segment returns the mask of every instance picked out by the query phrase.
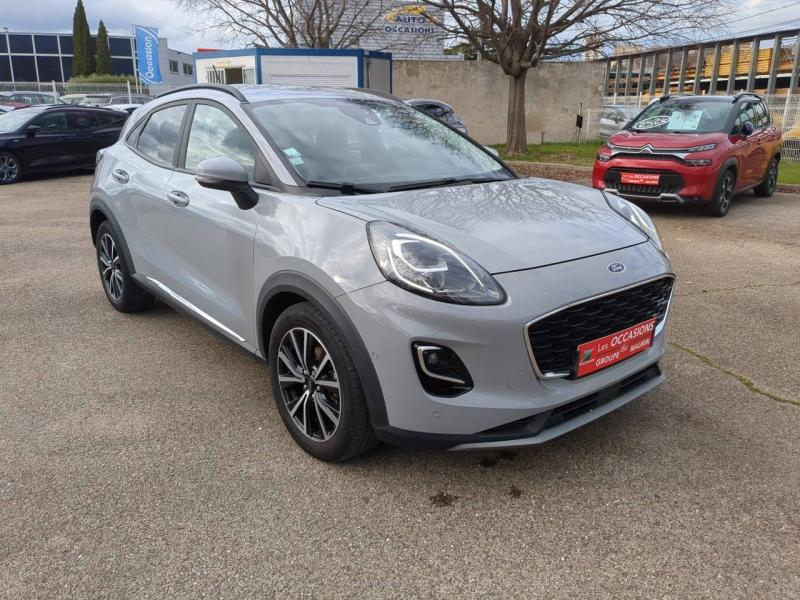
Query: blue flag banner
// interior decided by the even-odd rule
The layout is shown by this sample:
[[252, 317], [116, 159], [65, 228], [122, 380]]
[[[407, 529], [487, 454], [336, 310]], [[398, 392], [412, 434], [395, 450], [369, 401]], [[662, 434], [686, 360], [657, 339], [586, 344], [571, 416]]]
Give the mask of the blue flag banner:
[[138, 71], [140, 80], [144, 83], [149, 84], [157, 84], [163, 81], [160, 71], [159, 64], [159, 56], [158, 29], [156, 28], [134, 25], [134, 30], [138, 60]]

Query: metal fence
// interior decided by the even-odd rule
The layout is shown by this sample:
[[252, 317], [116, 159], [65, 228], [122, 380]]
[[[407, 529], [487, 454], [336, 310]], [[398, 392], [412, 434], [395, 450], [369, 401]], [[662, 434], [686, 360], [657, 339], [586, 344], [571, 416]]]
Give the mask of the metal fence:
[[46, 95], [40, 98], [44, 99], [48, 97], [53, 98], [60, 98], [64, 96], [99, 94], [112, 94], [116, 96], [139, 95], [154, 97], [174, 87], [169, 85], [153, 85], [149, 86], [135, 83], [92, 83], [68, 82], [64, 83], [54, 82], [0, 82], [0, 94], [7, 92], [28, 92]]
[[[781, 129], [783, 136], [783, 146], [782, 159], [791, 162], [800, 162], [800, 94], [784, 95], [773, 94], [762, 97], [765, 101], [771, 116], [772, 123]], [[603, 109], [592, 109], [587, 112], [584, 122], [584, 128], [586, 132], [583, 136], [585, 140], [599, 139], [601, 113]], [[643, 108], [647, 105], [647, 97], [643, 100], [642, 96], [619, 96], [604, 98], [603, 106], [628, 106]]]

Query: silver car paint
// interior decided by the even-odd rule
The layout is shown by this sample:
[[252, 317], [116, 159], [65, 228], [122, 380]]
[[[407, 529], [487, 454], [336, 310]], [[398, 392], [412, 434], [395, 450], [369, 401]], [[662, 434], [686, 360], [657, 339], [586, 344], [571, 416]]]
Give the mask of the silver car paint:
[[386, 220], [420, 229], [451, 244], [475, 260], [491, 273], [533, 268], [606, 252], [648, 241], [647, 237], [632, 226], [623, 226], [618, 215], [610, 211], [602, 194], [584, 186], [541, 179], [523, 179], [478, 185], [428, 189], [384, 195], [326, 197], [318, 203], [370, 220]]
[[[471, 434], [558, 406], [607, 386], [659, 360], [666, 350], [662, 327], [651, 349], [577, 381], [537, 379], [525, 343], [525, 326], [530, 320], [570, 303], [671, 273], [668, 259], [647, 238], [610, 210], [598, 191], [539, 179], [354, 197], [316, 197], [259, 190], [259, 202], [252, 211], [239, 211], [227, 193], [200, 188], [189, 174], [153, 166], [120, 141], [105, 151], [91, 193], [109, 207], [128, 242], [139, 282], [159, 282], [185, 301], [197, 316], [252, 353], [263, 354], [256, 337], [258, 297], [265, 282], [276, 273], [295, 272], [312, 279], [339, 304], [356, 327], [370, 353], [382, 389], [391, 427], [417, 432]], [[509, 295], [502, 306], [462, 306], [440, 303], [408, 292], [385, 280], [374, 261], [367, 239], [366, 222], [377, 217], [424, 229], [458, 247], [491, 271]], [[431, 397], [421, 387], [411, 359], [410, 344], [414, 339], [446, 344], [459, 354], [475, 379], [475, 389], [455, 398]], [[256, 131], [248, 115], [228, 94], [203, 90], [202, 95], [222, 102], [252, 132]], [[297, 183], [263, 138], [253, 136], [282, 181]], [[175, 94], [147, 105], [136, 116], [143, 115], [165, 103], [196, 96], [197, 91]], [[185, 208], [172, 205], [166, 197], [173, 188], [185, 192], [191, 201]], [[121, 166], [130, 173], [130, 184], [116, 183], [111, 174]], [[621, 261], [628, 267], [621, 273], [610, 273], [607, 264]], [[645, 392], [644, 387], [614, 405]]]
[[[507, 292], [509, 300], [502, 306], [449, 306], [442, 311], [441, 303], [411, 294], [389, 282], [369, 287], [344, 296], [340, 301], [370, 349], [385, 398], [390, 424], [401, 429], [434, 433], [473, 433], [516, 420], [571, 401], [607, 386], [659, 360], [665, 351], [663, 327], [656, 336], [653, 347], [622, 362], [577, 380], [557, 379], [544, 380], [536, 377], [525, 342], [525, 325], [536, 318], [570, 303], [657, 277], [670, 271], [668, 259], [649, 242], [618, 251], [552, 266], [499, 275], [497, 279]], [[415, 378], [410, 343], [415, 340], [443, 344], [453, 349], [460, 357], [473, 377], [475, 389], [454, 399], [427, 395]], [[607, 264], [619, 261], [628, 266], [623, 273], [609, 273]]]

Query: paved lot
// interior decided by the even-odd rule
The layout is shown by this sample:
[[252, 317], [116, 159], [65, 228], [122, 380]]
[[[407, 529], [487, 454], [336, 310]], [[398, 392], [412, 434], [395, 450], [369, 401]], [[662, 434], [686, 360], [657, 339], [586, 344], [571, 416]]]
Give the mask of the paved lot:
[[361, 460], [337, 466], [315, 462], [290, 441], [273, 404], [265, 366], [165, 306], [134, 317], [113, 312], [101, 292], [86, 220], [88, 176], [36, 180], [0, 189], [0, 597], [297, 597], [800, 598], [800, 366], [800, 198], [784, 195], [766, 201], [745, 196], [724, 220], [664, 209], [655, 212], [679, 277], [667, 364], [672, 376], [666, 385], [616, 413], [547, 446], [508, 453], [435, 453], [381, 447]]

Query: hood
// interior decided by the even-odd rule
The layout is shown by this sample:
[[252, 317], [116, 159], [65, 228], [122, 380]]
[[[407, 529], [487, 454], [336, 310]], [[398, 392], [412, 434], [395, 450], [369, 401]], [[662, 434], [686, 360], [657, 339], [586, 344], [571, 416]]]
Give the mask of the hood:
[[382, 220], [419, 230], [465, 253], [493, 274], [510, 271], [534, 268], [612, 251], [644, 242], [648, 238], [609, 208], [601, 192], [584, 186], [549, 180], [530, 178], [475, 185], [468, 185], [369, 195], [322, 197], [317, 204], [366, 220]]
[[714, 143], [720, 143], [725, 139], [725, 134], [720, 132], [691, 134], [682, 133], [648, 132], [636, 132], [625, 130], [613, 134], [608, 141], [612, 144], [640, 148], [649, 143], [654, 148], [678, 149]]

